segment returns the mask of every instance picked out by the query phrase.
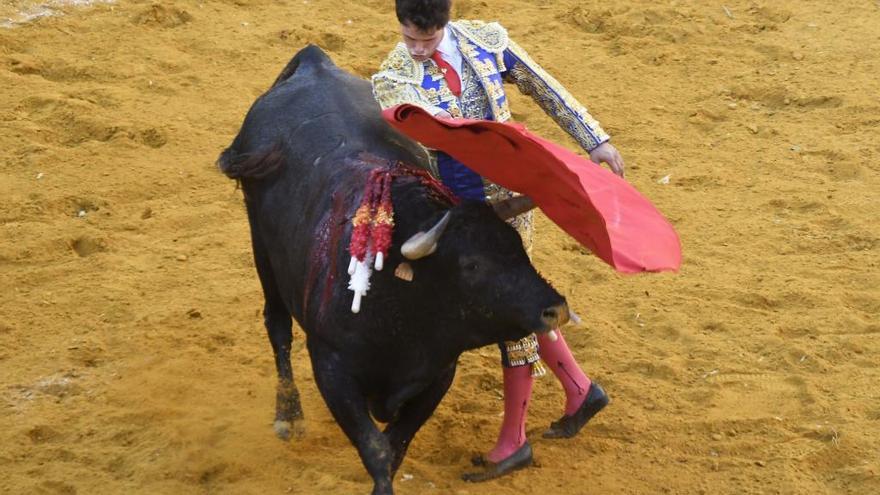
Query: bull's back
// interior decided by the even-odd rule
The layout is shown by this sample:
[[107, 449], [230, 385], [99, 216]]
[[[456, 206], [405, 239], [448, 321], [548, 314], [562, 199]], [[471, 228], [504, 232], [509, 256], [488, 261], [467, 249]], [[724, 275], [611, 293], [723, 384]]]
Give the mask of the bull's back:
[[[271, 89], [254, 103], [232, 145], [221, 155], [220, 168], [229, 176], [241, 180], [245, 194], [256, 258], [264, 257], [274, 276], [274, 283], [293, 314], [303, 323], [304, 292], [320, 288], [306, 286], [322, 282], [310, 279], [314, 263], [324, 261], [331, 265], [342, 256], [347, 235], [327, 235], [328, 222], [350, 217], [361, 198], [368, 168], [351, 164], [350, 159], [362, 152], [418, 165], [426, 165], [426, 157], [419, 146], [394, 131], [381, 118], [379, 107], [372, 97], [370, 83], [341, 71], [318, 47], [307, 47], [299, 52], [282, 72]], [[316, 260], [316, 253], [337, 253], [333, 260]]]
[[228, 151], [238, 155], [266, 152], [281, 143], [287, 144], [287, 166], [297, 174], [325, 171], [325, 167], [314, 167], [330, 158], [347, 155], [354, 151], [365, 150], [412, 162], [422, 162], [425, 157], [419, 146], [395, 131], [381, 119], [379, 107], [372, 96], [370, 83], [340, 70], [318, 47], [308, 46], [300, 51], [281, 73], [271, 89], [257, 100], [249, 111], [238, 135]]

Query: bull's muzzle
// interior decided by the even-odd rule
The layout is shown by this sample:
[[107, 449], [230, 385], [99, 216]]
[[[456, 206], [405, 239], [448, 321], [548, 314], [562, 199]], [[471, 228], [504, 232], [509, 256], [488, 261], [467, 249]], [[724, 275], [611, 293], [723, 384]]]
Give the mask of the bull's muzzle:
[[569, 322], [570, 316], [569, 308], [566, 303], [563, 303], [558, 305], [546, 308], [542, 311], [541, 318], [542, 323], [544, 323], [546, 328], [551, 330], [562, 326]]

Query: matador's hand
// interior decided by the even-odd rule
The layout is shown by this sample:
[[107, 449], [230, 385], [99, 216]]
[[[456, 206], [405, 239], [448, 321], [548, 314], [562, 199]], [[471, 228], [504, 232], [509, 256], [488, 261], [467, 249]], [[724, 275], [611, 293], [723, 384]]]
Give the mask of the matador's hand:
[[625, 176], [624, 171], [625, 166], [623, 158], [617, 149], [610, 142], [606, 142], [593, 149], [590, 153], [590, 159], [596, 163], [607, 163], [613, 172], [614, 173], [622, 178]]

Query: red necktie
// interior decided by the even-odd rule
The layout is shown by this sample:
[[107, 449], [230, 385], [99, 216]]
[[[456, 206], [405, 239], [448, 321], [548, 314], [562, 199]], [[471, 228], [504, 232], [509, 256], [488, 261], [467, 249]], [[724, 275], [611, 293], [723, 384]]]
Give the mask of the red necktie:
[[453, 67], [441, 57], [440, 51], [435, 51], [431, 57], [437, 64], [443, 74], [449, 88], [452, 93], [458, 98], [461, 94], [461, 82], [460, 77]]

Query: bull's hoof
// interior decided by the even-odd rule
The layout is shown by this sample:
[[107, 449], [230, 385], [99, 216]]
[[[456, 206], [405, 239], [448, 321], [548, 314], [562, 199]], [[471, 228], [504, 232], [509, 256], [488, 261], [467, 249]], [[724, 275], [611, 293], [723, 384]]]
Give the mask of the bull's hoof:
[[543, 433], [543, 438], [570, 438], [576, 435], [586, 424], [590, 419], [607, 405], [610, 401], [607, 395], [601, 387], [597, 383], [593, 382], [586, 398], [578, 410], [573, 415], [566, 415], [551, 424], [550, 428]]
[[292, 438], [302, 438], [306, 432], [302, 421], [296, 421], [292, 422], [288, 421], [276, 420], [274, 423], [273, 428], [277, 437], [284, 441], [288, 441]]
[[518, 450], [508, 457], [497, 463], [493, 463], [482, 457], [476, 458], [471, 461], [476, 465], [485, 467], [482, 472], [467, 473], [462, 476], [462, 480], [470, 482], [481, 482], [486, 481], [500, 477], [517, 470], [531, 466], [533, 462], [533, 457], [532, 450], [527, 440]]
[[394, 495], [393, 489], [390, 481], [384, 482], [374, 482], [374, 487], [370, 495]]

